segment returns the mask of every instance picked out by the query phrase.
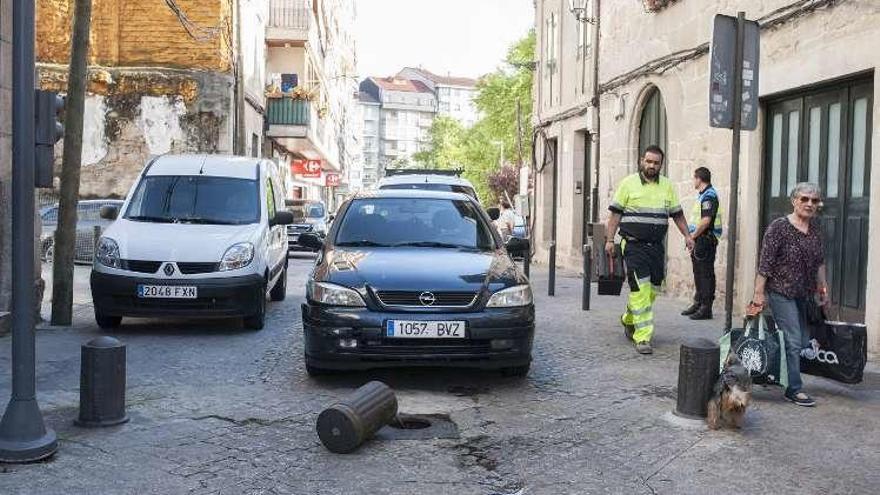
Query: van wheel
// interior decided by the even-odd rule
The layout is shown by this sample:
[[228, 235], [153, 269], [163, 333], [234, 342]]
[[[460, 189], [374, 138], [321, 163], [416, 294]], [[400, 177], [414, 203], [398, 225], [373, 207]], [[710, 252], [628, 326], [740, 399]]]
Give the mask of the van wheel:
[[243, 320], [244, 327], [253, 330], [262, 330], [265, 324], [266, 308], [267, 304], [265, 294], [265, 285], [262, 285], [260, 292], [261, 296], [258, 304], [259, 306], [257, 313], [246, 317]]
[[95, 318], [96, 322], [100, 328], [105, 330], [114, 329], [120, 327], [122, 319], [122, 317], [118, 316], [109, 316], [97, 311], [95, 313]]
[[286, 298], [287, 278], [287, 271], [288, 269], [286, 265], [281, 274], [275, 284], [270, 293], [270, 297], [273, 302], [282, 301]]

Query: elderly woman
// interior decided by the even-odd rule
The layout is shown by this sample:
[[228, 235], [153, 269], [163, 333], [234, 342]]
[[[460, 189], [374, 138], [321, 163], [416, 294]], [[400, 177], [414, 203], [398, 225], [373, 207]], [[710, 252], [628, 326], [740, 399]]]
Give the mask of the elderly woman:
[[793, 212], [772, 222], [767, 229], [763, 239], [753, 299], [753, 305], [763, 308], [768, 301], [777, 325], [784, 332], [788, 372], [788, 387], [783, 395], [786, 399], [800, 406], [815, 406], [815, 401], [801, 390], [802, 384], [799, 367], [801, 350], [807, 347], [809, 333], [806, 326], [805, 315], [807, 300], [818, 295], [818, 303], [824, 307], [828, 302], [823, 237], [816, 217], [822, 200], [819, 187], [810, 183], [799, 183], [793, 189], [790, 197], [793, 207]]

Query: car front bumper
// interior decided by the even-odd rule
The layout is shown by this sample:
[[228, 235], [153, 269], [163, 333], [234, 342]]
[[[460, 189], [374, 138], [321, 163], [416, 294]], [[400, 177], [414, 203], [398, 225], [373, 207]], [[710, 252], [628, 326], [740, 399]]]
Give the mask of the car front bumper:
[[[533, 306], [510, 308], [489, 308], [476, 312], [425, 313], [372, 311], [367, 309], [331, 307], [305, 303], [302, 308], [306, 363], [324, 369], [354, 370], [386, 367], [445, 366], [491, 369], [524, 366], [530, 362], [535, 323]], [[423, 339], [389, 338], [384, 335], [387, 320], [410, 320], [425, 321], [448, 320], [465, 321], [466, 337], [462, 339]], [[340, 340], [357, 340], [357, 348], [341, 347]]]
[[[224, 278], [190, 279], [158, 279], [102, 273], [92, 270], [90, 281], [95, 311], [107, 316], [156, 317], [167, 316], [193, 318], [236, 317], [250, 316], [260, 309], [261, 298], [265, 297], [263, 277], [258, 274]], [[138, 288], [140, 284], [152, 285], [197, 287], [197, 297], [193, 299], [150, 299], [138, 297]]]

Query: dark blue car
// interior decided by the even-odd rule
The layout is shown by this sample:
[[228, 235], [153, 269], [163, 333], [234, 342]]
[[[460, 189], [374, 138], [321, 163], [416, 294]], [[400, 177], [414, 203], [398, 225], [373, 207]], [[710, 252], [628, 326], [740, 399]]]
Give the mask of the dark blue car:
[[532, 294], [528, 280], [510, 257], [528, 248], [528, 241], [514, 238], [505, 247], [484, 211], [473, 198], [459, 193], [412, 190], [382, 190], [355, 196], [340, 207], [339, 214], [325, 240], [305, 233], [300, 241], [319, 250], [316, 266], [308, 281], [307, 300], [302, 306], [307, 371], [312, 375], [327, 371], [407, 366], [448, 366], [499, 369], [510, 375], [526, 375], [530, 365], [535, 322]]

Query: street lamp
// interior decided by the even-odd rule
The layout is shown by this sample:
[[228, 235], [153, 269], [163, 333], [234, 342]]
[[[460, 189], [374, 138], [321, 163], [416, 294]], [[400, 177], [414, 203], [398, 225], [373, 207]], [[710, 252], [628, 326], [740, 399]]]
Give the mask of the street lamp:
[[594, 24], [596, 23], [596, 19], [588, 16], [587, 9], [590, 0], [569, 0], [569, 10], [575, 17], [577, 21], [585, 23]]

